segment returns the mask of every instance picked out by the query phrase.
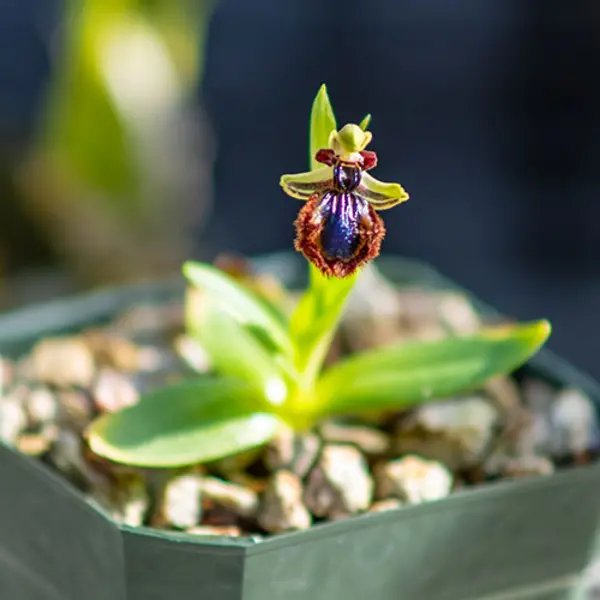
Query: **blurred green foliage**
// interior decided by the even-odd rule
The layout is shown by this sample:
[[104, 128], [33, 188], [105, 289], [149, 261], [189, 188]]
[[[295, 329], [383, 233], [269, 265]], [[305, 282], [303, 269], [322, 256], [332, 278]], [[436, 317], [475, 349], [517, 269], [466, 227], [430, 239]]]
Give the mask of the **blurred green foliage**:
[[145, 173], [140, 167], [139, 152], [136, 147], [136, 129], [150, 124], [147, 119], [155, 112], [186, 100], [201, 78], [202, 55], [207, 24], [212, 7], [211, 0], [65, 0], [64, 38], [56, 60], [56, 74], [50, 92], [42, 143], [58, 169], [85, 185], [104, 192], [103, 198], [115, 201], [117, 210], [135, 214], [139, 207]]
[[190, 222], [197, 226], [210, 199], [211, 139], [196, 93], [202, 76], [206, 36], [215, 0], [64, 0], [62, 23], [55, 39], [52, 76], [38, 132], [27, 157], [15, 172], [21, 197], [18, 201], [31, 221], [31, 229], [42, 231], [53, 254], [59, 257], [73, 277], [84, 286], [159, 276], [176, 271], [196, 243], [189, 229]]

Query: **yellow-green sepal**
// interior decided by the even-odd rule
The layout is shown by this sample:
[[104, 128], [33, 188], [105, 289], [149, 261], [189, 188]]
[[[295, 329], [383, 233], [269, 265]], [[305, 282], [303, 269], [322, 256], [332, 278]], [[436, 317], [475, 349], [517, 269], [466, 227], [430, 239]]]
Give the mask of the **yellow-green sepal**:
[[295, 174], [291, 174], [283, 175], [280, 179], [280, 184], [286, 194], [294, 198], [306, 201], [314, 194], [331, 187], [333, 173], [331, 167], [326, 166], [311, 171]]
[[407, 200], [409, 195], [400, 184], [383, 182], [371, 176], [371, 175], [363, 171], [358, 192], [364, 198], [377, 210], [382, 210], [391, 208]]

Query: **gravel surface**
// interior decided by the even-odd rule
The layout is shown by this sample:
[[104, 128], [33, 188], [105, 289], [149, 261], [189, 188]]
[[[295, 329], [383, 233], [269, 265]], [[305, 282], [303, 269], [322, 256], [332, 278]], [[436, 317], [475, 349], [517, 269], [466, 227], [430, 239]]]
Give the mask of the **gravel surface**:
[[[480, 390], [399, 413], [324, 421], [311, 431], [300, 434], [285, 428], [266, 447], [249, 455], [185, 469], [138, 469], [110, 463], [91, 454], [81, 434], [93, 417], [134, 405], [145, 391], [185, 378], [195, 371], [209, 372], [210, 362], [197, 342], [183, 333], [182, 307], [167, 306], [160, 308], [140, 307], [117, 317], [113, 323], [76, 334], [43, 339], [18, 360], [0, 357], [0, 440], [48, 464], [79, 488], [89, 500], [123, 523], [190, 532], [195, 535], [264, 535], [306, 529], [318, 523], [443, 499], [457, 489], [503, 478], [544, 477], [561, 468], [587, 462], [595, 456], [600, 437], [596, 414], [591, 400], [577, 389], [554, 389], [540, 380], [499, 378]], [[422, 291], [394, 292], [376, 275], [355, 290], [333, 349], [345, 353], [409, 339], [433, 339], [451, 331], [467, 333], [477, 328], [479, 320], [467, 301], [456, 294], [429, 295]], [[379, 286], [386, 306], [372, 303], [373, 289]]]

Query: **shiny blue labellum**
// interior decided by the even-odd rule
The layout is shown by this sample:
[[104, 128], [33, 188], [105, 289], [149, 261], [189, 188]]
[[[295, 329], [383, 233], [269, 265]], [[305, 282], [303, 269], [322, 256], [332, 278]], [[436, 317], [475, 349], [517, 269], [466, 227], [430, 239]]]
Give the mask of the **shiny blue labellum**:
[[335, 191], [325, 193], [319, 207], [319, 211], [323, 219], [321, 238], [321, 245], [323, 253], [327, 259], [348, 261], [355, 257], [361, 245], [360, 222], [367, 208], [364, 200], [352, 192], [359, 187], [361, 180], [361, 170], [354, 166], [338, 165], [333, 168], [333, 186]]
[[322, 227], [321, 244], [324, 255], [329, 259], [351, 260], [356, 254], [361, 242], [359, 226], [361, 210], [362, 199], [351, 193], [327, 193], [323, 199], [320, 209], [324, 222]]

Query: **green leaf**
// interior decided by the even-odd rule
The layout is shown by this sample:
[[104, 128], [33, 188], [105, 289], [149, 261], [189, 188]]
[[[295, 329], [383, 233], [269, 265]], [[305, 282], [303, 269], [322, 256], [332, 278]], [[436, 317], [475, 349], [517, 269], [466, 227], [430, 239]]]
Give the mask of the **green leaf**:
[[[147, 119], [134, 118], [141, 112], [131, 108], [130, 74], [123, 72], [123, 56], [136, 55], [136, 49], [151, 47], [163, 54], [157, 61], [155, 52], [149, 54], [142, 50], [155, 76], [144, 80], [145, 97], [163, 99], [185, 97], [193, 92], [202, 75], [208, 25], [216, 3], [211, 0], [179, 0], [175, 2], [128, 0], [65, 0], [60, 3], [62, 11], [60, 43], [57, 47], [52, 78], [49, 83], [46, 103], [36, 151], [60, 174], [61, 179], [74, 188], [79, 202], [87, 201], [84, 193], [77, 191], [80, 187], [88, 190], [92, 202], [106, 208], [120, 220], [148, 218], [147, 190], [156, 188], [152, 170], [148, 170], [145, 158], [148, 141], [144, 142], [144, 152], [140, 152], [140, 139], [152, 140], [147, 131]], [[156, 82], [154, 94], [147, 87]]]
[[[164, 0], [139, 2], [135, 2], [135, 11], [149, 21], [169, 50], [173, 58], [173, 62], [178, 74], [188, 89], [198, 84], [202, 79], [207, 33], [210, 21], [217, 4], [216, 0], [179, 0], [175, 2], [165, 2]], [[95, 0], [105, 4], [107, 0]]]
[[310, 161], [310, 169], [314, 170], [322, 166], [314, 158], [317, 151], [323, 148], [328, 148], [329, 142], [329, 137], [332, 131], [337, 129], [336, 119], [330, 102], [325, 83], [320, 88], [313, 103], [310, 121], [310, 139], [309, 143]]
[[284, 402], [287, 396], [287, 385], [280, 368], [267, 348], [254, 333], [223, 310], [217, 307], [217, 301], [213, 299], [206, 299], [202, 318], [195, 332], [202, 346], [207, 352], [216, 371], [223, 375], [229, 375], [239, 377], [247, 382], [272, 405], [279, 406]]
[[145, 467], [174, 467], [220, 459], [261, 445], [273, 437], [279, 425], [279, 419], [273, 415], [259, 412], [260, 404], [251, 388], [242, 382], [223, 378], [206, 378], [182, 383], [153, 392], [143, 397], [140, 402], [119, 412], [103, 415], [93, 422], [87, 432], [88, 442], [93, 452], [116, 462]]
[[312, 406], [303, 407], [315, 418], [331, 414], [346, 414], [399, 409], [433, 399], [444, 398], [477, 388], [493, 376], [510, 372], [525, 362], [538, 351], [550, 334], [551, 328], [547, 321], [542, 320], [537, 322], [492, 328], [481, 331], [474, 336], [449, 338], [439, 341], [408, 343], [399, 347], [390, 347], [367, 352], [345, 360], [327, 371], [318, 383]]
[[301, 298], [290, 319], [290, 331], [292, 339], [297, 351], [296, 358], [296, 366], [298, 370], [304, 377], [304, 387], [309, 388], [315, 381], [319, 373], [336, 329], [341, 317], [347, 299], [354, 286], [358, 274], [342, 279], [324, 277], [318, 269], [311, 263], [310, 268], [311, 283]]
[[[232, 278], [218, 269], [207, 264], [188, 261], [183, 265], [183, 272], [185, 276], [191, 283], [219, 301], [220, 307], [241, 323], [262, 330], [276, 348], [284, 354], [291, 357], [293, 352], [285, 321], [281, 314], [270, 304], [239, 284]], [[194, 314], [188, 317], [188, 327], [194, 328]]]
[[103, 202], [113, 201], [112, 208], [122, 214], [135, 215], [139, 211], [140, 173], [128, 123], [116, 100], [111, 94], [101, 60], [106, 53], [106, 40], [111, 29], [122, 21], [127, 8], [113, 2], [97, 3], [69, 1], [65, 5], [64, 21], [65, 25], [64, 40], [57, 53], [55, 76], [50, 83], [40, 142], [42, 151], [56, 161], [68, 176], [74, 178], [76, 182], [104, 192]]

